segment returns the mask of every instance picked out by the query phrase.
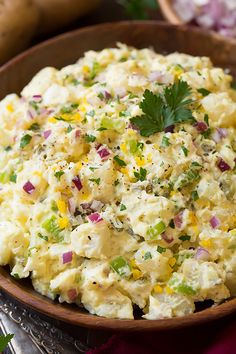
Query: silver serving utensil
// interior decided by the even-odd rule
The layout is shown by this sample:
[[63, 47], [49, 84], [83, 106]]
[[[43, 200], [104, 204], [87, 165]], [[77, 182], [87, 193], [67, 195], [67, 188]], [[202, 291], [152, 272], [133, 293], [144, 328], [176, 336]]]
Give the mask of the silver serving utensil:
[[14, 335], [14, 336], [9, 345], [9, 350], [14, 354], [66, 354], [85, 353], [90, 348], [83, 343], [62, 331], [43, 319], [38, 315], [16, 304], [7, 298], [4, 294], [0, 292], [0, 329], [4, 335], [9, 333]]

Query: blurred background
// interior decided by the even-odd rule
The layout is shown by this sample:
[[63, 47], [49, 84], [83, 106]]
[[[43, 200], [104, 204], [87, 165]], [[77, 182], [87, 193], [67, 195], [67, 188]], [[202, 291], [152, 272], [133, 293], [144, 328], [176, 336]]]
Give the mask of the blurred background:
[[202, 27], [206, 30], [212, 30], [216, 31], [221, 35], [236, 39], [236, 0], [124, 0], [6, 0], [0, 2], [0, 65], [4, 63], [17, 54], [27, 48], [44, 40], [67, 31], [94, 24], [105, 22], [124, 20], [166, 20], [175, 24], [180, 24], [185, 23]]

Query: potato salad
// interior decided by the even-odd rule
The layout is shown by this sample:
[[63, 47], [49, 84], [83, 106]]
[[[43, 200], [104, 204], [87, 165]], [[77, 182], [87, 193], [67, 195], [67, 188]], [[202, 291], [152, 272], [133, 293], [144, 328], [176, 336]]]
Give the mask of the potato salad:
[[95, 315], [123, 319], [133, 319], [141, 310], [143, 318], [151, 320], [187, 315], [196, 311], [196, 305], [207, 300], [211, 304], [218, 304], [236, 294], [236, 94], [231, 77], [226, 71], [213, 66], [209, 58], [176, 53], [163, 56], [150, 49], [136, 49], [119, 43], [117, 48], [105, 49], [99, 52], [89, 51], [77, 63], [58, 70], [49, 66], [40, 71], [22, 91], [21, 95], [9, 94], [0, 103], [0, 265], [9, 267], [12, 276], [18, 279], [30, 277], [37, 292], [60, 302], [75, 303]]

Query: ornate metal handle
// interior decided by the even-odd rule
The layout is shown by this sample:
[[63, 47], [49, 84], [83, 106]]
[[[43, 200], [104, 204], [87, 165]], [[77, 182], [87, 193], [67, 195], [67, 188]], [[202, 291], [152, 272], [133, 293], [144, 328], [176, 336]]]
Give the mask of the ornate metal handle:
[[0, 292], [0, 323], [3, 333], [9, 332], [15, 334], [10, 346], [10, 350], [15, 354], [60, 354], [64, 353], [66, 354], [85, 353], [89, 348], [88, 346], [57, 328], [48, 322], [41, 318], [38, 314], [32, 313], [27, 309], [15, 303]]

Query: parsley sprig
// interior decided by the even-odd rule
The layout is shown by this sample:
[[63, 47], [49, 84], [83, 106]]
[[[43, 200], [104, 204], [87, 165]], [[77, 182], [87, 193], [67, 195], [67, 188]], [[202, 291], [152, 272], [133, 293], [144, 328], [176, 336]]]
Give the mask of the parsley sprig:
[[0, 352], [2, 352], [7, 346], [11, 340], [14, 336], [13, 334], [7, 334], [6, 336], [2, 335], [0, 337]]
[[181, 80], [165, 88], [162, 94], [155, 94], [149, 90], [145, 90], [140, 106], [144, 114], [134, 117], [130, 119], [131, 123], [135, 125], [139, 129], [142, 136], [149, 136], [158, 132], [162, 132], [167, 128], [178, 123], [191, 122], [196, 121], [189, 106], [194, 102], [190, 97], [191, 89], [187, 82]]

